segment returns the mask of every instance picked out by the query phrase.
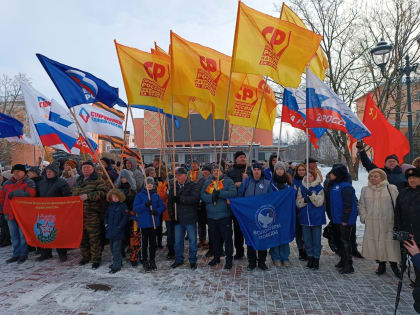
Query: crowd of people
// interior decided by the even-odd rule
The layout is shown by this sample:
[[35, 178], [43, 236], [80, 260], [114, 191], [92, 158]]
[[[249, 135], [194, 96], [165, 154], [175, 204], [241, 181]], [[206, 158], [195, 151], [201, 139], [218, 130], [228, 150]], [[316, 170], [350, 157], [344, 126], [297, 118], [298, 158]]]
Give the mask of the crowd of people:
[[[172, 269], [185, 264], [184, 249], [185, 240], [189, 242], [188, 261], [191, 269], [197, 269], [197, 248], [208, 249], [206, 256], [212, 258], [207, 265], [216, 266], [224, 256], [224, 269], [231, 269], [235, 260], [245, 259], [245, 241], [242, 231], [230, 208], [230, 199], [238, 197], [249, 197], [272, 193], [290, 187], [296, 190], [296, 244], [299, 251], [299, 260], [307, 261], [306, 267], [313, 270], [320, 269], [323, 228], [329, 218], [327, 237], [331, 248], [341, 257], [336, 266], [341, 274], [354, 273], [353, 257], [362, 257], [378, 261], [377, 275], [385, 274], [388, 261], [395, 276], [401, 276], [398, 264], [401, 259], [400, 242], [393, 239], [393, 231], [408, 231], [413, 237], [409, 246], [420, 242], [420, 157], [403, 169], [396, 155], [386, 157], [384, 168], [379, 168], [370, 161], [362, 145], [358, 144], [361, 161], [369, 173], [367, 186], [363, 188], [358, 200], [347, 166], [335, 163], [324, 179], [314, 158], [300, 163], [289, 163], [279, 160], [273, 153], [266, 166], [254, 160], [248, 167], [246, 154], [241, 151], [235, 152], [233, 164], [222, 162], [200, 165], [196, 160], [189, 165], [180, 165], [173, 170], [157, 157], [150, 165], [138, 165], [135, 159], [129, 157], [120, 165], [105, 157], [96, 165], [91, 161], [78, 162], [69, 160], [54, 164], [43, 163], [41, 168], [15, 164], [10, 171], [3, 172], [0, 178], [1, 246], [7, 246], [11, 242], [13, 250], [10, 258], [5, 262], [22, 264], [28, 259], [28, 250], [35, 250], [38, 255], [37, 260], [43, 261], [54, 257], [51, 249], [29, 247], [11, 209], [10, 200], [17, 197], [54, 197], [79, 196], [84, 205], [83, 216], [83, 235], [80, 247], [80, 265], [90, 264], [94, 270], [101, 265], [103, 248], [109, 243], [113, 258], [109, 273], [121, 271], [124, 256], [135, 268], [139, 263], [147, 273], [156, 269], [156, 250], [163, 250], [163, 240], [166, 235], [167, 258]], [[291, 266], [289, 243], [266, 250], [256, 250], [251, 246], [246, 247], [249, 271], [256, 268], [267, 270], [267, 257], [269, 253], [274, 267]], [[356, 232], [356, 222], [358, 215], [365, 226], [362, 251], [357, 251]], [[57, 249], [59, 261], [67, 261], [67, 249]], [[416, 280], [415, 286], [420, 288], [420, 269], [415, 266]]]

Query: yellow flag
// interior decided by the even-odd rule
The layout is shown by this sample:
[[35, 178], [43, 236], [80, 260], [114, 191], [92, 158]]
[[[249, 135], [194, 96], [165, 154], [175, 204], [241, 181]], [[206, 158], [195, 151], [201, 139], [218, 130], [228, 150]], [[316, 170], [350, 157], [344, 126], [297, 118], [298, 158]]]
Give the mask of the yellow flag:
[[[224, 119], [228, 88], [231, 63], [230, 57], [210, 48], [186, 40], [171, 31], [171, 42], [172, 76], [173, 80], [172, 85], [174, 96], [192, 96], [206, 103], [210, 103], [214, 106], [213, 110], [215, 119]], [[232, 86], [240, 84], [245, 76], [244, 74], [232, 74]], [[233, 109], [233, 104], [229, 103], [229, 113]]]
[[[190, 96], [180, 96], [174, 95], [174, 104], [178, 104], [179, 107], [182, 103], [183, 106], [188, 106], [190, 111], [198, 112], [206, 121], [213, 110], [213, 105], [210, 103], [196, 97]], [[152, 53], [153, 54], [165, 57], [170, 63], [170, 55], [161, 48], [155, 43], [155, 49], [151, 49]]]
[[[325, 78], [325, 71], [329, 66], [327, 58], [320, 45], [316, 53], [312, 59], [310, 63], [310, 70], [319, 78], [323, 81]], [[283, 3], [281, 12], [280, 17], [281, 20], [288, 21], [299, 26], [303, 28], [307, 28], [303, 21], [299, 18], [297, 14], [293, 11], [284, 3]]]
[[[129, 105], [145, 105], [160, 108], [166, 113], [171, 113], [171, 95], [170, 72], [170, 59], [164, 56], [151, 54], [140, 50], [122, 45], [115, 42], [128, 101]], [[174, 115], [186, 118], [188, 115], [188, 105], [179, 102], [174, 105]]]
[[[230, 123], [232, 124], [250, 127], [255, 127], [255, 123], [258, 115], [258, 112], [265, 84], [264, 79], [260, 75], [248, 74], [239, 89], [236, 90], [231, 96], [231, 101], [234, 105], [233, 112], [230, 114], [229, 119]], [[264, 96], [258, 120], [257, 128], [269, 130], [272, 131], [276, 116], [276, 101], [274, 93], [268, 85], [266, 85]]]
[[297, 88], [301, 80], [301, 75], [318, 48], [322, 38], [321, 36], [287, 21], [283, 21], [279, 19], [250, 8], [239, 1], [233, 53], [233, 72], [251, 73], [269, 76], [278, 83], [286, 87], [292, 87]]

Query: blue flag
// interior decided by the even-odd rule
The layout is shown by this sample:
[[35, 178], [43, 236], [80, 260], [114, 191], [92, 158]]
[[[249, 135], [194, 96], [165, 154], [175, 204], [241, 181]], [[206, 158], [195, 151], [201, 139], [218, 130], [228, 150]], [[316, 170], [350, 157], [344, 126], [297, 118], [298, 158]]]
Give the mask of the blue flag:
[[9, 116], [2, 113], [0, 113], [0, 138], [15, 137], [19, 137], [23, 135], [23, 125], [21, 122], [14, 118]]
[[40, 54], [36, 54], [36, 55], [45, 69], [69, 108], [77, 105], [97, 102], [101, 102], [111, 107], [115, 105], [125, 106], [125, 103], [118, 97], [118, 88], [115, 88], [109, 85], [104, 81], [87, 72], [65, 65], [50, 59]]
[[233, 213], [238, 221], [247, 245], [251, 246], [256, 250], [264, 250], [281, 245], [290, 243], [295, 238], [296, 222], [296, 202], [295, 204], [296, 193], [293, 187], [263, 195], [248, 197], [243, 197], [230, 199], [230, 205]]

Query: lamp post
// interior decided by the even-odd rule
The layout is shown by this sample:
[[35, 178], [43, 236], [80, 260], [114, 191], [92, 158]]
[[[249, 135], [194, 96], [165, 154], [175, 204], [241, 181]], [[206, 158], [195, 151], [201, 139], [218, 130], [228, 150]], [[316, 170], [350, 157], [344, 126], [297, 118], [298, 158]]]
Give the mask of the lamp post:
[[[409, 159], [411, 163], [414, 159], [413, 142], [413, 127], [412, 123], [411, 90], [411, 78], [410, 76], [411, 72], [415, 72], [417, 70], [418, 64], [410, 64], [410, 59], [408, 55], [405, 55], [405, 62], [406, 60], [405, 66], [398, 69], [399, 73], [401, 76], [405, 74], [406, 78], [407, 94], [407, 109], [408, 131], [408, 138], [410, 146]], [[375, 47], [370, 50], [370, 52], [376, 65], [380, 68], [383, 76], [386, 77], [385, 68], [389, 60], [389, 54], [393, 47], [393, 45], [388, 43], [382, 39]], [[420, 36], [417, 40], [420, 45]]]

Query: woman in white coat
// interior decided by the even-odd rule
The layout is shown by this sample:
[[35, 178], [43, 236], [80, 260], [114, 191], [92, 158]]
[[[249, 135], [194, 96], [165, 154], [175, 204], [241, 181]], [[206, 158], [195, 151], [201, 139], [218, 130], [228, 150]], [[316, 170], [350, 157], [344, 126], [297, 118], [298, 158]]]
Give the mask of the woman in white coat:
[[365, 224], [365, 230], [363, 242], [363, 249], [362, 253], [363, 257], [376, 260], [379, 264], [376, 274], [381, 275], [386, 272], [386, 261], [390, 262], [392, 270], [396, 276], [399, 276], [399, 270], [397, 264], [401, 258], [399, 242], [393, 239], [394, 212], [395, 202], [398, 195], [398, 190], [396, 186], [388, 183], [386, 173], [381, 169], [377, 168], [370, 171], [368, 177], [368, 185], [362, 188], [359, 204], [359, 213], [361, 223]]

